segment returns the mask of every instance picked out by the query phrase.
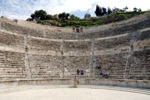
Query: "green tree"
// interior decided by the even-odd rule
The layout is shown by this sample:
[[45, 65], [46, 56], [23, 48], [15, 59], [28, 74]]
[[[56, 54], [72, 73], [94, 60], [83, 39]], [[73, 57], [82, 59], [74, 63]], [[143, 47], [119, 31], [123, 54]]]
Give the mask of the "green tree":
[[84, 16], [84, 18], [88, 18], [92, 16], [88, 13], [87, 12]]
[[46, 16], [46, 20], [52, 20], [53, 19], [52, 15], [48, 14]]
[[80, 20], [80, 18], [72, 14], [71, 16], [70, 14], [70, 20], [72, 21], [76, 21]]
[[140, 7], [138, 10], [138, 11], [142, 11]]
[[116, 7], [112, 10], [115, 11], [120, 12], [124, 12], [124, 9], [116, 8]]
[[108, 13], [108, 15], [112, 13], [112, 10], [108, 7], [107, 15]]
[[35, 14], [31, 14], [32, 21], [33, 19], [40, 20], [45, 20], [46, 19], [46, 15], [47, 15], [46, 11], [42, 10], [37, 10], [33, 13]]
[[127, 5], [125, 8], [123, 8], [124, 11], [128, 10], [128, 9]]
[[67, 13], [63, 12], [64, 13], [61, 13], [58, 15], [59, 19], [68, 19], [70, 15], [71, 14]]
[[96, 8], [95, 13], [97, 17], [98, 17], [112, 13], [111, 9], [109, 7], [108, 11], [105, 7], [101, 7], [97, 5]]
[[102, 7], [102, 12], [103, 14], [101, 15], [106, 15], [107, 13], [106, 8], [104, 7]]
[[137, 12], [138, 9], [135, 7], [133, 8], [134, 12]]
[[97, 17], [102, 16], [103, 15], [102, 8], [97, 5], [96, 4], [96, 8], [95, 13]]

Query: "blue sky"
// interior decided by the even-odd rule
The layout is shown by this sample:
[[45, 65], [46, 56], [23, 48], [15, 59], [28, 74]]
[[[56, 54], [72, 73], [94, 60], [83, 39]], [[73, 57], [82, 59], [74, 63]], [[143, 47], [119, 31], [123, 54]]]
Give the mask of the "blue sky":
[[74, 14], [79, 17], [82, 18], [84, 17], [85, 13], [89, 13], [93, 16], [95, 16], [94, 12], [97, 4], [100, 6], [114, 8], [114, 7], [123, 8], [127, 6], [131, 10], [135, 7], [140, 8], [143, 10], [149, 10], [150, 8], [149, 3], [150, 1], [148, 0], [0, 0], [0, 16], [5, 16], [12, 19], [22, 19], [24, 20], [30, 17], [31, 13], [34, 13], [35, 10], [39, 10], [41, 9], [45, 10], [48, 14], [53, 14], [51, 15], [58, 14], [63, 12], [67, 12], [73, 14]]

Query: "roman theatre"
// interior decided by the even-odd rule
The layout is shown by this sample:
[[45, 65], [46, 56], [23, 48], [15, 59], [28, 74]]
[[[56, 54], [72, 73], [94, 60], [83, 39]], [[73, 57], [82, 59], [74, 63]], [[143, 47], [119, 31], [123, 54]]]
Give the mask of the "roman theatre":
[[[42, 25], [31, 22], [20, 20], [11, 20], [4, 17], [0, 18], [0, 86], [1, 88], [0, 93], [0, 97], [5, 98], [1, 100], [17, 100], [12, 98], [6, 99], [4, 95], [1, 95], [6, 91], [1, 91], [7, 87], [11, 90], [12, 86], [14, 90], [20, 87], [25, 86], [24, 90], [28, 90], [28, 92], [32, 88], [38, 87], [38, 90], [33, 92], [37, 92], [40, 94], [44, 93], [48, 93], [48, 90], [39, 90], [43, 85], [44, 89], [50, 88], [54, 91], [59, 90], [58, 87], [62, 87], [61, 89], [67, 90], [66, 93], [75, 93], [79, 96], [79, 92], [84, 95], [84, 91], [90, 91], [85, 94], [87, 95], [84, 99], [88, 100], [92, 100], [87, 94], [93, 93], [93, 95], [97, 95], [102, 92], [107, 92], [106, 95], [110, 91], [114, 93], [116, 89], [120, 90], [128, 88], [132, 93], [131, 88], [150, 89], [150, 13], [146, 13], [124, 21], [99, 26], [89, 27], [84, 27], [76, 26], [72, 28], [66, 28], [50, 26]], [[74, 82], [73, 80], [76, 75], [79, 80], [79, 88], [71, 88]], [[142, 90], [147, 91], [144, 100], [148, 100], [148, 96], [150, 95], [149, 90]], [[109, 73], [108, 77], [103, 77], [100, 73]], [[73, 95], [67, 98], [75, 100], [80, 100], [74, 98]], [[34, 100], [32, 99], [23, 99], [17, 99], [20, 100]], [[101, 100], [110, 100], [110, 98], [105, 98]], [[94, 100], [99, 100], [96, 96]], [[100, 88], [105, 90], [96, 89], [94, 88]], [[112, 86], [116, 87], [114, 91]], [[56, 100], [60, 99], [56, 96]], [[90, 87], [95, 89], [90, 90]], [[56, 87], [52, 89], [51, 86]], [[88, 86], [89, 88], [83, 88]], [[64, 100], [70, 100], [65, 98]], [[135, 100], [141, 100], [140, 98]], [[123, 100], [128, 100], [126, 99], [120, 99]], [[103, 89], [106, 87], [108, 89]], [[42, 100], [47, 100], [43, 98]], [[121, 91], [117, 94], [121, 93]]]

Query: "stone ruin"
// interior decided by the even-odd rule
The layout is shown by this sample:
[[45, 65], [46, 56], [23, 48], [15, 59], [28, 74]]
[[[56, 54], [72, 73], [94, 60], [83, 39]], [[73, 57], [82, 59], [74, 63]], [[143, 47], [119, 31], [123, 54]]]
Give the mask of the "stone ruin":
[[[43, 26], [37, 25], [35, 23], [31, 23], [34, 25], [26, 25], [30, 22], [24, 22], [27, 24], [24, 24], [17, 19], [17, 23], [0, 19], [0, 75], [1, 83], [20, 82], [17, 84], [36, 84], [44, 82], [52, 83], [56, 84], [57, 82], [62, 84], [69, 83], [74, 76], [78, 74], [78, 76], [86, 80], [82, 83], [97, 83], [101, 80], [104, 85], [106, 80], [99, 74], [102, 72], [109, 72], [110, 74], [108, 80], [114, 82], [114, 80], [120, 80], [119, 82], [126, 80], [136, 84], [141, 83], [143, 87], [150, 87], [150, 22], [150, 13], [146, 13], [137, 17], [124, 21], [96, 27], [84, 28], [83, 26], [82, 28], [78, 26], [74, 28], [63, 28]], [[77, 73], [77, 70], [81, 72], [83, 73]]]

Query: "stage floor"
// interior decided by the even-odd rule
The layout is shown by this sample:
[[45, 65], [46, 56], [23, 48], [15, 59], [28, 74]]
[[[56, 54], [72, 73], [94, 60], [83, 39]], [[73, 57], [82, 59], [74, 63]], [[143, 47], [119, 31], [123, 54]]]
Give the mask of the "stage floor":
[[90, 85], [79, 85], [78, 88], [73, 88], [73, 86], [69, 85], [35, 85], [21, 85], [19, 86], [6, 86], [0, 87], [0, 100], [149, 100], [150, 98], [150, 89], [132, 88], [123, 87], [109, 86]]

